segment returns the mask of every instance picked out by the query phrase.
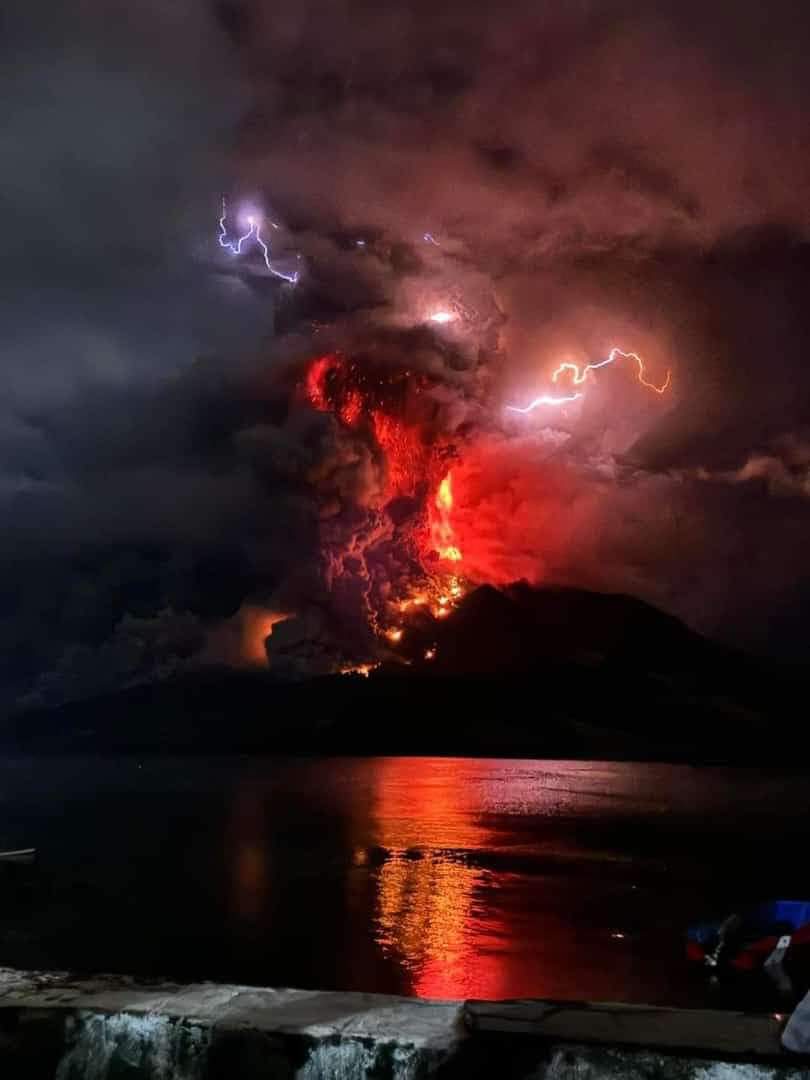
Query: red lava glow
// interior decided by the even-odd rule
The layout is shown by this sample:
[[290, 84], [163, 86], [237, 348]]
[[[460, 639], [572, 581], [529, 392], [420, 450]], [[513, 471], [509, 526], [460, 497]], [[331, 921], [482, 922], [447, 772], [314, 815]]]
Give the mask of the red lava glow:
[[432, 504], [436, 512], [431, 514], [430, 528], [433, 545], [440, 558], [455, 562], [462, 562], [462, 553], [455, 541], [451, 518], [454, 502], [452, 483], [452, 474], [449, 470], [439, 484]]
[[409, 426], [401, 420], [379, 409], [371, 411], [371, 422], [375, 441], [385, 457], [387, 472], [387, 489], [386, 494], [389, 499], [401, 495], [413, 495], [424, 474], [427, 454], [418, 430]]
[[351, 391], [340, 409], [340, 417], [344, 424], [350, 427], [355, 427], [361, 419], [363, 410], [363, 401], [361, 395], [355, 391]]
[[327, 378], [331, 371], [339, 367], [341, 362], [339, 357], [333, 354], [327, 354], [314, 360], [310, 366], [306, 376], [305, 385], [305, 391], [307, 399], [314, 409], [322, 412], [329, 411], [331, 407], [327, 392]]
[[388, 577], [380, 600], [370, 603], [370, 620], [377, 633], [397, 647], [404, 639], [403, 618], [427, 611], [436, 619], [448, 618], [465, 592], [465, 582], [504, 584], [523, 579], [534, 583], [545, 579], [546, 566], [570, 527], [560, 521], [560, 486], [565, 482], [550, 468], [537, 463], [535, 445], [520, 440], [491, 437], [473, 444], [465, 440], [451, 445], [431, 428], [418, 396], [429, 384], [426, 378], [362, 363], [331, 353], [311, 361], [302, 386], [308, 402], [318, 411], [330, 412], [338, 422], [372, 447], [383, 470], [384, 486], [375, 512], [384, 515], [396, 499], [413, 499], [413, 508], [398, 520], [396, 536], [402, 555], [387, 561]]
[[[496, 434], [448, 436], [437, 429], [433, 377], [386, 364], [372, 358], [329, 353], [310, 361], [303, 380], [303, 395], [314, 410], [331, 413], [336, 422], [365, 445], [381, 475], [369, 511], [379, 517], [375, 526], [352, 535], [352, 564], [368, 587], [365, 594], [370, 624], [393, 645], [400, 644], [403, 620], [426, 611], [439, 620], [450, 615], [469, 584], [506, 585], [517, 581], [565, 583], [576, 552], [586, 555], [586, 573], [598, 580], [600, 571], [599, 531], [595, 529], [601, 496], [598, 484], [587, 484], [562, 463], [549, 460], [544, 447], [530, 436], [518, 438]], [[542, 404], [559, 404], [584, 396], [583, 384], [597, 378], [597, 370], [618, 363], [630, 368], [641, 385], [661, 396], [671, 385], [670, 371], [660, 383], [647, 378], [644, 361], [638, 354], [613, 348], [605, 359], [585, 365], [564, 361], [554, 370], [550, 381], [566, 380], [573, 393], [541, 396], [525, 408], [507, 407], [523, 414]]]
[[403, 403], [409, 389], [419, 390], [421, 384], [407, 372], [386, 373], [385, 377], [375, 376], [344, 356], [336, 354], [326, 354], [311, 361], [305, 376], [303, 390], [307, 401], [316, 411], [333, 413], [347, 427], [353, 429], [365, 428], [370, 434], [384, 462], [386, 473], [384, 499], [388, 501], [399, 496], [413, 496], [429, 470], [430, 449], [423, 440], [419, 424], [405, 419]]
[[[404, 556], [389, 561], [389, 576], [382, 597], [370, 611], [371, 625], [394, 647], [407, 644], [407, 620], [427, 611], [435, 619], [446, 619], [464, 595], [467, 583], [504, 585], [523, 580], [536, 585], [548, 580], [564, 581], [572, 550], [593, 535], [594, 497], [566, 466], [545, 459], [542, 446], [530, 437], [518, 439], [491, 435], [448, 443], [425, 422], [418, 395], [429, 383], [406, 372], [370, 366], [334, 353], [311, 361], [302, 386], [308, 401], [317, 411], [327, 411], [375, 450], [386, 479], [377, 512], [382, 514], [394, 500], [405, 497], [414, 500], [414, 508], [405, 524], [399, 523], [396, 535]], [[591, 369], [563, 363], [553, 375], [572, 374], [576, 386], [588, 378]], [[620, 354], [638, 364], [638, 378], [644, 381], [644, 366], [636, 354]], [[620, 357], [615, 350], [600, 367]], [[654, 389], [663, 392], [668, 383]]]
[[370, 672], [380, 665], [374, 663], [363, 663], [355, 665], [346, 665], [340, 669], [340, 674], [347, 675], [358, 675], [368, 679]]
[[506, 585], [522, 579], [536, 585], [552, 577], [560, 578], [559, 570], [567, 565], [569, 552], [583, 534], [588, 535], [593, 521], [593, 506], [574, 476], [562, 466], [538, 459], [536, 445], [529, 440], [504, 440], [492, 438], [469, 445], [452, 470], [453, 500], [450, 523], [454, 544], [463, 555], [461, 565], [465, 578], [478, 584]]
[[404, 614], [427, 604], [429, 599], [425, 593], [417, 593], [412, 596], [407, 597], [399, 602], [399, 611]]

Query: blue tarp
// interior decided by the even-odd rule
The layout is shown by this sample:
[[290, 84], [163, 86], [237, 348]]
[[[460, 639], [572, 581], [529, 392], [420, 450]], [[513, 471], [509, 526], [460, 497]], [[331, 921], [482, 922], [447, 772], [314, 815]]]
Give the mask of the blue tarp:
[[[750, 941], [773, 935], [794, 932], [800, 927], [810, 923], [810, 901], [786, 900], [777, 900], [767, 902], [741, 913], [741, 921], [740, 932], [745, 939]], [[725, 919], [696, 924], [689, 928], [688, 938], [702, 945], [713, 944], [719, 929]]]

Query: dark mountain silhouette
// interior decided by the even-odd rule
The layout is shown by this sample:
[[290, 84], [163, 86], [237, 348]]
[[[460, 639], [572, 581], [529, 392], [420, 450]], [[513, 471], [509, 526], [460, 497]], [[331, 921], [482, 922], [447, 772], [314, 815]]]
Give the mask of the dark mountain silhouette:
[[784, 760], [784, 738], [792, 730], [793, 702], [806, 686], [802, 675], [742, 654], [697, 635], [678, 620], [632, 597], [558, 588], [536, 589], [518, 585], [500, 591], [486, 586], [471, 592], [447, 619], [426, 616], [409, 624], [401, 654], [365, 678], [356, 675], [323, 677], [294, 683], [280, 682], [270, 674], [210, 669], [164, 683], [138, 686], [102, 698], [13, 715], [0, 728], [0, 745], [12, 750], [46, 752], [242, 752], [387, 754], [391, 753], [527, 756], [588, 756], [726, 761]]

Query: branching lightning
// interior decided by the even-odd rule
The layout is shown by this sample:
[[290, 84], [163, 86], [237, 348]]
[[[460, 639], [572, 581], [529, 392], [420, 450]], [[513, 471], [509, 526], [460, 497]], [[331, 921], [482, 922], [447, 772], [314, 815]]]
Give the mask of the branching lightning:
[[[584, 384], [589, 373], [612, 364], [618, 359], [626, 359], [634, 361], [638, 367], [638, 381], [645, 387], [660, 395], [664, 394], [671, 384], [671, 371], [667, 371], [666, 378], [660, 386], [648, 381], [645, 377], [644, 361], [637, 353], [626, 352], [614, 346], [606, 359], [582, 366], [576, 363], [567, 361], [560, 364], [552, 374], [551, 379], [554, 383], [567, 372], [571, 373], [571, 384], [578, 387]], [[541, 406], [561, 406], [582, 398], [585, 394], [578, 392], [565, 396], [558, 396], [547, 394], [536, 397], [527, 407], [506, 406], [507, 411], [526, 414]]]
[[556, 382], [561, 375], [568, 371], [573, 372], [572, 385], [582, 385], [590, 371], [596, 370], [611, 364], [617, 359], [629, 359], [635, 361], [638, 366], [638, 379], [641, 384], [659, 394], [663, 394], [669, 387], [671, 382], [671, 371], [668, 370], [664, 381], [659, 387], [644, 378], [644, 362], [638, 354], [631, 352], [625, 352], [614, 346], [606, 359], [595, 363], [588, 364], [582, 367], [572, 362], [562, 362], [552, 375], [552, 381]]
[[[291, 274], [283, 272], [274, 266], [271, 259], [269, 245], [261, 235], [262, 221], [261, 216], [251, 215], [247, 218], [248, 231], [234, 240], [230, 240], [226, 224], [227, 214], [227, 204], [224, 195], [222, 201], [222, 213], [219, 219], [219, 232], [218, 241], [221, 248], [236, 256], [242, 254], [243, 246], [254, 240], [261, 251], [267, 270], [273, 275], [291, 284], [296, 284], [299, 279], [298, 270]], [[279, 228], [278, 224], [271, 221], [270, 225], [275, 229]]]

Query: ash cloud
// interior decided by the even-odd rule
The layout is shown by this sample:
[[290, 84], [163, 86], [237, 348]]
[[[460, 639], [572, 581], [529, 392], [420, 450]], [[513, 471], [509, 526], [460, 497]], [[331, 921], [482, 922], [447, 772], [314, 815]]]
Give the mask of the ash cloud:
[[[93, 667], [106, 666], [119, 682], [211, 651], [191, 644], [224, 620], [256, 605], [296, 599], [319, 628], [331, 620], [316, 567], [323, 523], [342, 536], [380, 488], [380, 465], [363, 444], [289, 401], [301, 358], [337, 345], [434, 375], [438, 415], [450, 433], [531, 439], [546, 426], [580, 514], [553, 562], [555, 580], [637, 593], [728, 639], [802, 656], [806, 634], [808, 508], [806, 470], [808, 318], [810, 154], [804, 134], [810, 95], [810, 16], [799, 2], [714, 4], [593, 0], [544, 8], [518, 0], [494, 10], [469, 3], [374, 5], [352, 0], [325, 4], [223, 0], [209, 7], [188, 1], [166, 6], [84, 3], [68, 20], [38, 4], [13, 4], [4, 11], [4, 241], [0, 250], [6, 342], [0, 428], [0, 503], [3, 509], [0, 631], [6, 644], [5, 699], [91, 692]], [[673, 394], [663, 407], [633, 393], [623, 375], [598, 384], [578, 424], [539, 420], [519, 430], [503, 424], [502, 404], [534, 396], [542, 373], [562, 354], [586, 363], [615, 345], [641, 352], [655, 370], [673, 369]], [[221, 191], [251, 194], [287, 224], [307, 271], [295, 295], [224, 265], [214, 243], [214, 216]], [[438, 305], [460, 316], [436, 337], [410, 329]], [[568, 513], [568, 494], [547, 511]]]

